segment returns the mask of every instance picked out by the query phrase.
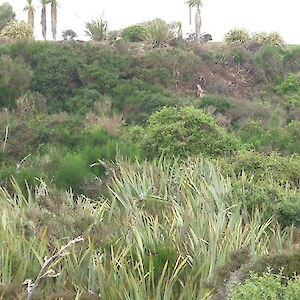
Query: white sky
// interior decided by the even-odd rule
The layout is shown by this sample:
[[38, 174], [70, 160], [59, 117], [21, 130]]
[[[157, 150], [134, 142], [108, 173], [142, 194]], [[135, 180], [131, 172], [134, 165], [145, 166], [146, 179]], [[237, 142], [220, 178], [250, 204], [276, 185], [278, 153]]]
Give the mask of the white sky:
[[[211, 33], [214, 41], [221, 41], [224, 35], [227, 31], [236, 27], [243, 27], [247, 29], [251, 32], [264, 31], [278, 31], [284, 38], [286, 42], [293, 44], [300, 44], [300, 0], [203, 0], [202, 17], [202, 32]], [[184, 4], [185, 0], [85, 0], [59, 0], [58, 19], [58, 39], [60, 39], [62, 30], [72, 29], [78, 34], [80, 38], [84, 38], [84, 32], [85, 22], [98, 17], [104, 13], [104, 19], [108, 21], [109, 30], [120, 29], [130, 25], [160, 17], [168, 22], [173, 21], [183, 21], [185, 31], [191, 31], [188, 20], [188, 7]], [[17, 14], [17, 18], [27, 20], [27, 13], [21, 11], [26, 4], [26, 0], [0, 0], [0, 4], [8, 2], [13, 6], [14, 10]], [[36, 8], [36, 18], [35, 22], [36, 32], [36, 37], [41, 38], [40, 18], [41, 6], [38, 0], [34, 1]], [[51, 40], [50, 13], [50, 6], [48, 6], [48, 31], [47, 36]]]

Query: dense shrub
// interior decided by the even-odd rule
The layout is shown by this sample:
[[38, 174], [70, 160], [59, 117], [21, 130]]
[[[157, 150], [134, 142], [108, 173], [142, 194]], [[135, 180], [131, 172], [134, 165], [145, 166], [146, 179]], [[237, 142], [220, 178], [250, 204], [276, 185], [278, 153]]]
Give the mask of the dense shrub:
[[65, 104], [66, 111], [75, 114], [85, 115], [88, 112], [93, 110], [94, 104], [95, 102], [100, 101], [105, 97], [102, 95], [97, 91], [92, 89], [93, 90], [87, 89], [82, 89], [77, 92], [77, 94], [70, 98], [66, 99]]
[[199, 107], [202, 108], [214, 107], [216, 113], [224, 113], [232, 106], [231, 99], [220, 97], [213, 95], [205, 95], [201, 100]]
[[174, 34], [169, 25], [163, 20], [158, 18], [144, 24], [145, 30], [145, 39], [150, 42], [156, 45], [160, 46], [174, 38]]
[[238, 43], [244, 43], [250, 40], [251, 37], [249, 32], [246, 29], [242, 28], [235, 28], [226, 33], [224, 37], [224, 41], [229, 44]]
[[274, 300], [279, 299], [292, 300], [296, 300], [300, 298], [300, 278], [299, 276], [292, 278], [287, 278], [282, 274], [273, 274], [271, 269], [266, 272], [260, 275], [260, 276], [252, 272], [249, 279], [248, 279], [243, 283], [232, 287], [228, 296], [227, 300], [253, 300], [270, 299]]
[[149, 124], [145, 130], [141, 143], [147, 154], [151, 157], [156, 157], [162, 154], [174, 156], [180, 155], [183, 156], [203, 154], [213, 156], [223, 156], [228, 154], [241, 148], [239, 139], [226, 132], [214, 122], [213, 117], [194, 107], [189, 106], [181, 108], [176, 107], [164, 108], [152, 115], [149, 120]]
[[178, 104], [179, 100], [173, 97], [170, 92], [163, 87], [159, 85], [152, 85], [134, 77], [130, 80], [121, 80], [112, 92], [113, 102], [113, 108], [116, 108], [124, 114], [125, 119], [127, 123], [144, 123], [148, 118], [151, 114], [163, 106], [168, 106]]
[[107, 39], [108, 33], [108, 25], [107, 21], [102, 19], [103, 18], [97, 18], [87, 22], [85, 27], [86, 29], [85, 31], [88, 36], [93, 40], [96, 41], [101, 42]]
[[298, 73], [290, 73], [286, 75], [283, 80], [279, 81], [274, 87], [275, 92], [281, 95], [284, 95], [288, 93], [295, 93], [299, 94], [300, 90], [300, 74]]
[[59, 111], [64, 109], [64, 102], [65, 98], [72, 96], [78, 87], [83, 86], [79, 78], [78, 69], [80, 69], [81, 62], [79, 58], [69, 45], [51, 44], [43, 51], [38, 53], [34, 58], [35, 70], [32, 85], [32, 89], [41, 93], [47, 96], [49, 108], [53, 111]]
[[252, 38], [253, 41], [256, 41], [264, 45], [268, 45], [277, 47], [282, 48], [284, 48], [286, 44], [282, 36], [277, 32], [268, 32], [270, 33], [264, 32], [258, 32], [253, 35]]
[[284, 54], [283, 50], [277, 47], [271, 46], [264, 47], [254, 56], [253, 61], [255, 69], [254, 70], [259, 80], [267, 83], [275, 80], [284, 73]]
[[9, 22], [14, 21], [16, 15], [15, 14], [13, 10], [13, 7], [7, 2], [6, 2], [0, 5], [0, 32]]
[[32, 71], [31, 67], [27, 64], [20, 58], [12, 59], [10, 56], [4, 55], [0, 57], [0, 108], [5, 106], [10, 107], [14, 107], [16, 98], [20, 96], [24, 92], [26, 92], [28, 88], [31, 81], [32, 75]]
[[134, 25], [124, 28], [121, 35], [124, 40], [132, 42], [139, 42], [145, 39], [146, 30], [144, 26], [142, 25]]
[[17, 39], [22, 40], [29, 40], [33, 39], [33, 28], [28, 24], [23, 21], [13, 21], [15, 22], [11, 22], [4, 27], [1, 31], [0, 33], [0, 37], [5, 37]]
[[268, 174], [278, 183], [284, 184], [286, 183], [294, 187], [299, 187], [299, 174], [298, 170], [300, 165], [300, 158], [298, 155], [290, 156], [282, 156], [275, 153], [271, 153], [270, 155], [265, 155], [257, 152], [251, 151], [243, 151], [236, 154], [235, 157], [230, 158], [230, 163], [229, 161], [225, 162], [224, 167], [227, 168], [232, 168], [236, 174], [241, 174], [244, 170], [247, 175], [254, 176], [254, 180], [260, 180], [264, 178], [268, 178]]
[[118, 83], [123, 74], [121, 70], [126, 69], [126, 64], [128, 63], [126, 55], [120, 55], [114, 50], [96, 45], [95, 47], [84, 47], [84, 60], [82, 68], [78, 71], [80, 80], [85, 87], [89, 89], [93, 89], [97, 90], [100, 94], [109, 94], [110, 92]]

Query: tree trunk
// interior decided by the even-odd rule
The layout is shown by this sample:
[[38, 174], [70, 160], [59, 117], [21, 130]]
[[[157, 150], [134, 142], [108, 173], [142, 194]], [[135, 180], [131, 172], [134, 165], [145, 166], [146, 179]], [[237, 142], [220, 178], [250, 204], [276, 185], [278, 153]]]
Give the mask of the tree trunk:
[[34, 11], [33, 7], [29, 7], [28, 10], [28, 23], [32, 28], [34, 31]]
[[199, 43], [200, 43], [201, 27], [201, 13], [200, 6], [198, 6], [196, 11], [195, 18], [195, 26], [196, 42]]
[[57, 30], [57, 8], [56, 4], [53, 4], [52, 2], [51, 9], [51, 27], [53, 39], [56, 40]]
[[46, 39], [46, 32], [47, 28], [46, 17], [46, 7], [47, 6], [43, 5], [41, 14], [41, 18], [42, 34], [45, 41]]

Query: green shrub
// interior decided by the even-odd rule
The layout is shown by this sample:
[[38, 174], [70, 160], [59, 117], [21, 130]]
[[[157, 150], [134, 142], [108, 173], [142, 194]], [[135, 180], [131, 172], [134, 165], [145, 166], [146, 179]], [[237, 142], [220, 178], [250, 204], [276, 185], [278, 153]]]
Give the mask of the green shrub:
[[150, 42], [156, 45], [160, 46], [168, 42], [174, 38], [174, 34], [170, 27], [164, 20], [158, 18], [143, 24], [145, 28], [145, 39]]
[[0, 57], [0, 108], [6, 106], [11, 107], [15, 107], [15, 101], [22, 93], [26, 92], [29, 87], [31, 81], [32, 75], [32, 71], [31, 67], [27, 64], [20, 58], [12, 59], [10, 56], [4, 55]]
[[77, 115], [73, 115], [65, 113], [57, 113], [59, 114], [43, 115], [37, 115], [33, 118], [29, 120], [30, 131], [36, 133], [35, 147], [37, 148], [41, 145], [50, 144], [58, 146], [63, 146], [67, 148], [72, 149], [77, 145], [83, 134], [83, 119]]
[[241, 28], [235, 28], [226, 33], [224, 37], [224, 41], [229, 44], [240, 43], [244, 43], [250, 40], [251, 38], [250, 34], [247, 29]]
[[168, 156], [178, 155], [185, 156], [197, 155], [202, 154], [212, 156], [224, 156], [241, 148], [239, 139], [226, 132], [214, 122], [213, 117], [194, 107], [189, 106], [181, 108], [175, 107], [164, 108], [152, 115], [149, 120], [149, 124], [145, 130], [144, 138], [142, 142], [142, 147], [150, 157], [155, 157], [159, 156], [163, 153]]
[[253, 120], [246, 122], [243, 126], [243, 128], [239, 131], [239, 135], [241, 139], [244, 143], [249, 145], [250, 147], [254, 147], [255, 149], [259, 149], [264, 146], [270, 145], [271, 140], [271, 136], [270, 132], [263, 127], [262, 121], [254, 121]]
[[14, 11], [13, 12], [13, 7], [7, 2], [6, 2], [0, 5], [0, 32], [9, 22], [14, 21], [16, 15]]
[[283, 80], [283, 81], [278, 82], [278, 83], [274, 88], [275, 92], [281, 95], [284, 95], [290, 93], [295, 93], [299, 94], [300, 92], [300, 73], [290, 73], [288, 74], [287, 74]]
[[121, 80], [113, 91], [112, 93], [113, 101], [113, 108], [116, 108], [123, 113], [126, 123], [132, 124], [133, 123], [144, 123], [153, 112], [157, 110], [163, 106], [168, 106], [178, 104], [179, 100], [173, 97], [169, 91], [163, 87], [159, 85], [152, 85], [134, 77], [130, 80]]
[[38, 52], [32, 59], [35, 66], [35, 70], [31, 89], [39, 92], [44, 95], [47, 95], [47, 100], [50, 111], [60, 111], [65, 109], [64, 102], [65, 99], [74, 95], [77, 89], [82, 86], [78, 73], [81, 68], [81, 58], [73, 50], [71, 45], [56, 44], [49, 44], [44, 51]]
[[250, 278], [246, 280], [243, 284], [239, 284], [231, 288], [228, 298], [230, 300], [257, 300], [266, 299], [279, 300], [283, 299], [288, 300], [296, 300], [300, 298], [300, 278], [299, 276], [292, 278], [287, 278], [282, 274], [273, 274], [271, 269], [259, 276], [255, 273], [250, 273]]
[[107, 39], [108, 33], [108, 27], [107, 29], [108, 24], [107, 21], [106, 21], [101, 18], [97, 18], [99, 19], [90, 20], [92, 21], [87, 22], [85, 27], [86, 29], [85, 31], [86, 33], [92, 40], [100, 42]]
[[220, 97], [213, 95], [205, 95], [201, 100], [199, 107], [202, 108], [212, 107], [216, 109], [215, 112], [224, 114], [231, 106], [231, 99]]
[[80, 153], [68, 153], [63, 157], [61, 157], [59, 161], [55, 163], [56, 167], [53, 176], [55, 185], [60, 189], [67, 190], [71, 188], [77, 193], [81, 193], [83, 184], [85, 178], [90, 180], [91, 175], [91, 171], [89, 166]]
[[97, 101], [99, 101], [105, 97], [98, 92], [99, 91], [88, 89], [82, 89], [74, 96], [70, 98], [68, 98], [65, 102], [66, 111], [75, 114], [84, 115], [88, 112], [93, 110], [94, 104]]
[[300, 67], [300, 46], [296, 45], [298, 46], [289, 46], [287, 49], [286, 48], [284, 54], [285, 52], [284, 62], [286, 70], [291, 73], [296, 72], [298, 72]]
[[252, 41], [253, 40], [260, 43], [264, 45], [275, 46], [275, 47], [284, 48], [286, 44], [282, 36], [277, 32], [268, 32], [270, 33], [264, 32], [257, 32], [259, 33], [255, 33], [252, 37]]
[[252, 151], [242, 151], [237, 153], [234, 157], [231, 157], [229, 162], [225, 162], [224, 167], [227, 168], [232, 168], [235, 174], [241, 174], [244, 170], [247, 175], [254, 176], [254, 180], [257, 181], [272, 175], [273, 180], [279, 183], [283, 184], [287, 183], [294, 187], [299, 187], [299, 174], [298, 170], [300, 165], [300, 158], [298, 155], [286, 156], [287, 157], [274, 153], [269, 154], [271, 155], [265, 155], [258, 152]]
[[144, 26], [142, 25], [133, 25], [125, 28], [124, 28], [121, 35], [124, 40], [132, 42], [139, 42], [145, 39], [146, 30]]
[[275, 80], [284, 73], [284, 54], [283, 50], [277, 47], [271, 46], [267, 46], [262, 48], [259, 52], [254, 55], [253, 61], [254, 67], [254, 71], [256, 75], [258, 80], [262, 80], [264, 82], [271, 82]]
[[32, 40], [33, 38], [33, 28], [28, 24], [23, 21], [16, 21], [8, 23], [0, 32], [0, 37], [5, 37], [17, 39], [22, 40]]

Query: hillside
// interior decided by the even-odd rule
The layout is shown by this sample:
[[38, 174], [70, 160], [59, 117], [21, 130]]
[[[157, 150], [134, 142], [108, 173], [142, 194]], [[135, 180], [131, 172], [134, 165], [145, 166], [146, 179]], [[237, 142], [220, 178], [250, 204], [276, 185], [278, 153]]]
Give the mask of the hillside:
[[[60, 42], [12, 41], [6, 39], [0, 41], [0, 205], [2, 209], [0, 227], [0, 247], [0, 295], [7, 299], [24, 299], [27, 293], [23, 281], [36, 278], [35, 299], [138, 299], [242, 299], [237, 289], [230, 294], [230, 289], [250, 275], [251, 271], [264, 275], [273, 283], [272, 272], [285, 276], [290, 285], [276, 287], [294, 295], [290, 299], [298, 299], [299, 287], [289, 292], [299, 281], [299, 276], [300, 206], [300, 46], [274, 47], [252, 42], [232, 44], [216, 43], [201, 44], [180, 40], [158, 47], [140, 42], [119, 41], [108, 43], [69, 41]], [[43, 267], [44, 257], [54, 257], [52, 261]], [[69, 250], [67, 254], [59, 251], [65, 244]]]

